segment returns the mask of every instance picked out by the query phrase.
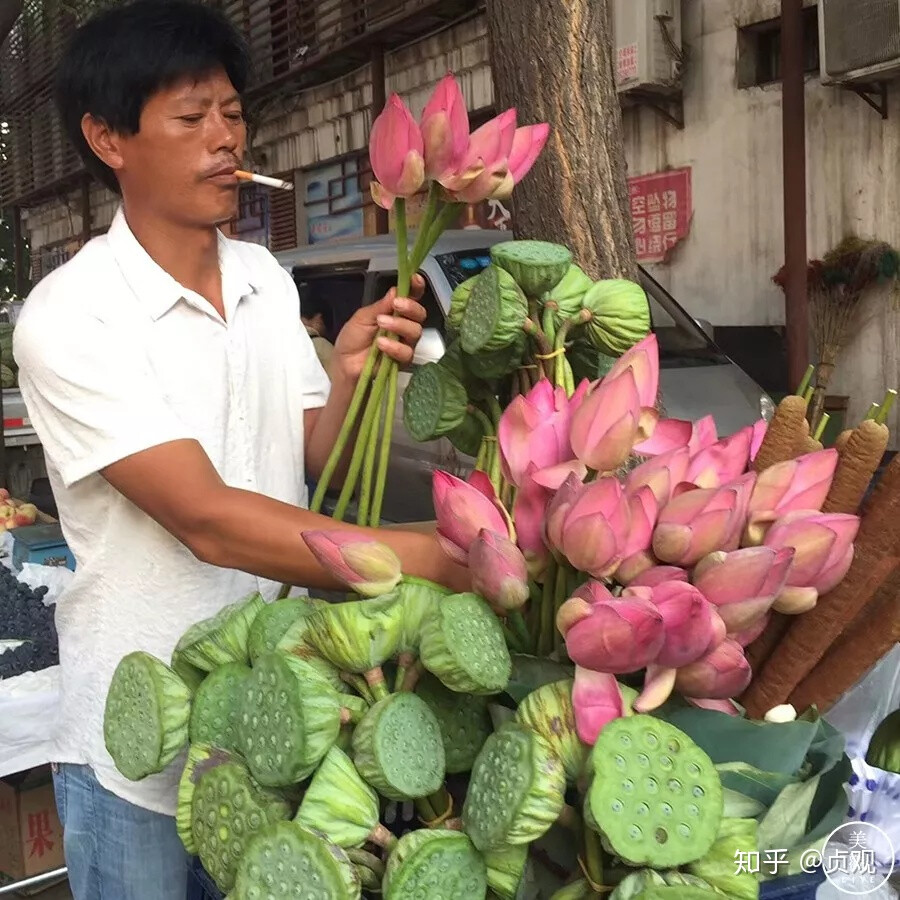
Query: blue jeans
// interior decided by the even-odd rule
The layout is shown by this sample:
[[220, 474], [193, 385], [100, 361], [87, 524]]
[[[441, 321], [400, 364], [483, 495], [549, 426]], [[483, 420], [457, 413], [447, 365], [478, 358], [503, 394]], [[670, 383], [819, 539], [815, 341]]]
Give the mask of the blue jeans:
[[70, 887], [75, 900], [186, 900], [188, 857], [177, 835], [173, 818], [142, 809], [116, 796], [101, 786], [90, 767], [63, 763], [54, 769], [54, 786], [59, 817], [64, 830], [64, 848]]

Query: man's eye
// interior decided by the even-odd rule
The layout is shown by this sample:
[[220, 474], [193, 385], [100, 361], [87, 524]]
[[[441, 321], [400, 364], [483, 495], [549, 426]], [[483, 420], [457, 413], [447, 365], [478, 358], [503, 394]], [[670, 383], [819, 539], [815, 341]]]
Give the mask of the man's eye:
[[179, 119], [189, 124], [196, 124], [202, 121], [204, 118], [202, 114], [191, 114], [193, 115], [180, 116]]
[[244, 120], [244, 116], [242, 111], [233, 112], [225, 113], [225, 117], [231, 121], [236, 122], [240, 122]]

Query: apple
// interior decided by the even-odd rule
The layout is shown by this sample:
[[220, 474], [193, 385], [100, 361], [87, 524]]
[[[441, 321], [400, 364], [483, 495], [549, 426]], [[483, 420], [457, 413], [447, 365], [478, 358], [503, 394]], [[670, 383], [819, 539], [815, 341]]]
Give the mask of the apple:
[[0, 505], [0, 519], [8, 519], [16, 514], [15, 508], [11, 506], [6, 503]]
[[27, 504], [18, 509], [13, 519], [16, 526], [31, 525], [35, 523], [36, 519], [37, 509], [32, 504]]
[[0, 488], [0, 501], [4, 501], [9, 500], [10, 494], [8, 490], [4, 488]]

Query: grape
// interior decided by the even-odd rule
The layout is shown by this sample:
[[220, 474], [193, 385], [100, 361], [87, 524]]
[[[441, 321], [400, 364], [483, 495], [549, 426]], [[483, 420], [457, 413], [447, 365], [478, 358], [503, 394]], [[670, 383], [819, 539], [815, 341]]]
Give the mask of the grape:
[[45, 586], [32, 589], [17, 580], [10, 571], [0, 565], [0, 640], [22, 640], [27, 642], [0, 655], [0, 679], [11, 677], [30, 671], [38, 671], [57, 664], [59, 659], [57, 634], [54, 615], [54, 606], [46, 606], [43, 601], [49, 589]]

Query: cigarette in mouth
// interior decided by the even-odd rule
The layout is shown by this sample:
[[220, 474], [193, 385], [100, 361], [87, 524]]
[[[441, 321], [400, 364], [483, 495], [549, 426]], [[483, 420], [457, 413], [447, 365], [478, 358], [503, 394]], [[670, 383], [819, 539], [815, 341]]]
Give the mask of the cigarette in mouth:
[[237, 170], [233, 173], [238, 179], [252, 182], [277, 189], [289, 191], [294, 191], [294, 184], [275, 178], [245, 171]]

